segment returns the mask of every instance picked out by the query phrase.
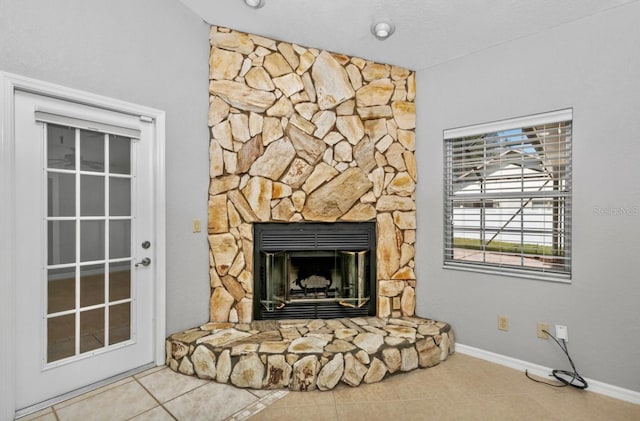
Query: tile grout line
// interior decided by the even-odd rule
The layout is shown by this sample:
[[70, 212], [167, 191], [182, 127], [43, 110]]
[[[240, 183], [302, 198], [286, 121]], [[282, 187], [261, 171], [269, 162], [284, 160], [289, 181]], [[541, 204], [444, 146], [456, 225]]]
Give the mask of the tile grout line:
[[242, 421], [246, 420], [250, 417], [255, 415], [267, 408], [277, 400], [281, 399], [289, 393], [287, 390], [276, 390], [269, 394], [260, 398], [256, 401], [242, 409], [233, 414], [229, 417], [224, 420], [227, 421]]
[[[134, 381], [136, 381], [158, 404], [158, 405], [166, 411], [174, 420], [178, 421], [176, 417], [163, 405], [163, 403], [158, 400], [155, 395], [144, 386], [137, 378], [133, 377]], [[136, 415], [137, 416], [149, 411], [153, 410], [155, 408], [152, 408], [148, 410]]]

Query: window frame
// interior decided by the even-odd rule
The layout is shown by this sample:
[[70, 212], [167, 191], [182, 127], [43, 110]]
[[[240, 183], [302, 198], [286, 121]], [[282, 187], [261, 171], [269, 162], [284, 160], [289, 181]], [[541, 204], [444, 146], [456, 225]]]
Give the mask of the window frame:
[[[572, 275], [572, 257], [571, 248], [572, 236], [571, 221], [572, 209], [571, 204], [573, 195], [572, 182], [573, 108], [569, 108], [555, 111], [444, 130], [443, 139], [443, 268], [560, 282], [570, 283]], [[521, 229], [514, 234], [520, 236], [520, 252], [514, 254], [520, 258], [520, 264], [512, 264], [500, 262], [488, 262], [487, 258], [491, 252], [486, 246], [497, 234], [484, 244], [482, 240], [486, 234], [496, 230], [495, 226], [487, 228], [486, 222], [489, 218], [483, 212], [479, 212], [478, 221], [472, 229], [480, 235], [481, 261], [462, 260], [465, 258], [454, 258], [454, 235], [456, 231], [455, 222], [459, 221], [454, 214], [454, 203], [460, 205], [460, 186], [457, 196], [454, 187], [454, 168], [456, 163], [454, 155], [456, 141], [467, 141], [471, 136], [496, 135], [500, 138], [507, 137], [504, 132], [521, 129], [520, 137], [527, 132], [523, 130], [552, 124], [566, 124], [570, 131], [562, 137], [562, 156], [565, 166], [557, 178], [548, 178], [561, 181], [560, 187], [553, 187], [550, 194], [558, 195], [557, 204], [553, 208], [561, 218], [562, 248], [562, 255], [558, 260], [562, 262], [557, 269], [554, 262], [551, 269], [542, 265], [538, 267], [527, 266], [524, 262], [525, 257], [543, 257], [544, 253], [540, 255], [527, 255], [525, 251], [525, 234], [524, 223], [528, 220], [523, 216], [525, 207], [529, 202], [533, 206], [536, 199], [548, 199], [542, 194], [534, 198], [524, 187], [517, 194], [513, 192], [506, 193], [506, 189], [497, 188], [491, 193], [477, 192], [472, 199], [472, 206], [462, 206], [468, 208], [477, 208], [475, 201], [489, 200], [492, 204], [487, 209], [500, 205], [500, 201], [515, 199], [520, 200], [520, 208], [514, 216], [520, 213]], [[549, 222], [545, 220], [545, 235], [554, 235], [554, 228], [548, 229]], [[547, 150], [543, 154], [535, 152], [540, 162], [549, 156]], [[510, 223], [508, 222], [496, 231], [500, 233]], [[480, 161], [484, 169], [487, 162], [484, 158]], [[520, 180], [525, 180], [524, 168], [520, 176]], [[502, 257], [503, 251], [498, 251], [495, 256]], [[506, 169], [506, 165], [498, 168], [501, 172]], [[496, 148], [485, 141], [484, 145]], [[479, 200], [485, 193], [487, 198]], [[468, 163], [457, 161], [458, 165]], [[499, 177], [497, 182], [504, 182]]]

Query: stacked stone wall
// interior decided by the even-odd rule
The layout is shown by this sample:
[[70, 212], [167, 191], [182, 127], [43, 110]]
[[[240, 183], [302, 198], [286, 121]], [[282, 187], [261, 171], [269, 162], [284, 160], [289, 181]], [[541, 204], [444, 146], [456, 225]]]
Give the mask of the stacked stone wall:
[[332, 222], [377, 221], [377, 316], [382, 317], [412, 316], [415, 308], [415, 188], [417, 177], [415, 154], [415, 73], [404, 68], [296, 45], [214, 26], [210, 33], [210, 105], [208, 121], [210, 128], [210, 171], [208, 237], [210, 250], [210, 321], [249, 323], [252, 318], [253, 292], [253, 244], [252, 223], [257, 222]]

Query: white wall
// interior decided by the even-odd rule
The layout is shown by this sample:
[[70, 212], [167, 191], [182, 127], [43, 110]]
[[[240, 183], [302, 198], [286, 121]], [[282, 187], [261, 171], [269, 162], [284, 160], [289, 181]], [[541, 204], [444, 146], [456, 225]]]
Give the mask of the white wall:
[[[640, 206], [640, 178], [638, 174], [640, 151], [640, 49], [640, 3], [636, 2], [588, 18], [420, 71], [417, 75], [418, 96], [417, 157], [419, 163], [417, 264], [417, 314], [451, 322], [460, 343], [550, 367], [567, 369], [569, 365], [558, 347], [550, 340], [536, 339], [536, 321], [568, 325], [570, 352], [582, 376], [640, 392]], [[571, 285], [442, 269], [443, 219], [443, 130], [456, 127], [560, 109], [574, 108], [573, 155], [573, 277]], [[497, 331], [497, 317], [501, 313], [510, 318], [510, 331]], [[628, 210], [632, 214], [622, 215], [620, 209]]]
[[208, 159], [207, 115], [208, 111], [208, 25], [176, 0], [120, 0], [98, 1], [74, 0], [0, 0], [0, 70], [14, 73], [160, 109], [166, 110], [167, 217], [167, 334], [198, 325], [208, 320], [208, 302], [209, 288], [206, 231], [195, 235], [191, 231], [191, 220], [199, 217], [206, 228], [207, 217]]

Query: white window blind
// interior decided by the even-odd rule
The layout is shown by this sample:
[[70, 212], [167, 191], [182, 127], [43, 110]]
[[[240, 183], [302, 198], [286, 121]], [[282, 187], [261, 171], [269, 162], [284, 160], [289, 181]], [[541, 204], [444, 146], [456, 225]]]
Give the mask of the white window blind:
[[493, 271], [533, 277], [569, 279], [571, 274], [571, 162], [572, 110], [562, 111], [445, 131], [445, 161], [444, 266]]

